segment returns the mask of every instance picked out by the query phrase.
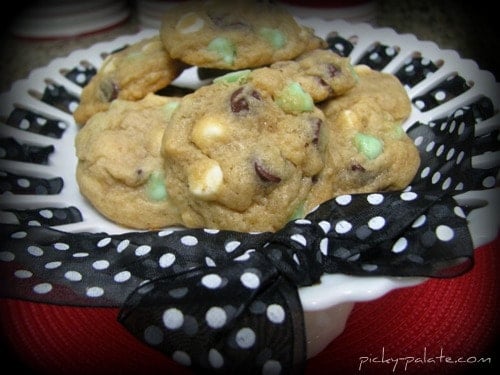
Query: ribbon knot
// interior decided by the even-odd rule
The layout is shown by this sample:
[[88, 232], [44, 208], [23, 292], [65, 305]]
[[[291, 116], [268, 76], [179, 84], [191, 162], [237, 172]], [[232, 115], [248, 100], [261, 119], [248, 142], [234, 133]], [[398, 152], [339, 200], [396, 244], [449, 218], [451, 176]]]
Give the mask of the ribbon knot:
[[[126, 300], [118, 318], [134, 335], [141, 337], [148, 344], [162, 351], [178, 362], [202, 373], [212, 373], [273, 374], [302, 372], [305, 359], [306, 347], [304, 335], [298, 335], [290, 344], [286, 339], [291, 332], [303, 332], [303, 316], [293, 312], [302, 310], [295, 282], [309, 282], [307, 264], [318, 263], [319, 257], [307, 247], [308, 240], [300, 231], [311, 231], [312, 225], [292, 227], [293, 234], [289, 237], [280, 235], [265, 243], [262, 250], [250, 249], [233, 258], [228, 257], [224, 264], [194, 268], [177, 274], [152, 280], [138, 287]], [[314, 269], [319, 270], [321, 264], [315, 264]]]

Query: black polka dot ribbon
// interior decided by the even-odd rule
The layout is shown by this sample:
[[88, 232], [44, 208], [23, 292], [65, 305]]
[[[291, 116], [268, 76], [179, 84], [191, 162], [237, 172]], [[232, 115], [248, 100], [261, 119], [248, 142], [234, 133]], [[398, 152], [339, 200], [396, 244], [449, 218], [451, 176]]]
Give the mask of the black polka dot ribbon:
[[200, 373], [246, 373], [250, 374], [301, 373], [305, 367], [306, 351], [303, 312], [297, 291], [299, 287], [316, 284], [324, 273], [342, 273], [362, 276], [386, 275], [399, 276], [452, 277], [468, 271], [473, 265], [473, 247], [464, 211], [451, 196], [456, 192], [489, 187], [490, 179], [498, 170], [475, 170], [470, 161], [474, 153], [474, 109], [467, 108], [431, 125], [415, 124], [408, 131], [421, 151], [422, 165], [410, 187], [404, 191], [339, 196], [319, 206], [305, 218], [293, 221], [275, 233], [247, 233], [201, 229], [152, 231], [117, 234], [80, 232], [66, 233], [42, 224], [33, 227], [27, 224], [2, 225], [0, 260], [0, 296], [65, 305], [121, 307], [118, 319], [138, 339]]

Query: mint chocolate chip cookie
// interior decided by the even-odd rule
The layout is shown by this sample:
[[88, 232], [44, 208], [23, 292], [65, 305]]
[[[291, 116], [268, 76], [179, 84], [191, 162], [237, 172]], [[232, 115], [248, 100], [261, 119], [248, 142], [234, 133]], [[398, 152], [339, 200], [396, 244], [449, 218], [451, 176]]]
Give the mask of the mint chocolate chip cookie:
[[[213, 84], [202, 87], [181, 99], [179, 106], [173, 114], [165, 130], [162, 152], [164, 160], [167, 188], [180, 213], [184, 226], [226, 229], [242, 231], [273, 231], [279, 229], [302, 210], [302, 206], [318, 173], [322, 170], [326, 141], [323, 130], [324, 114], [314, 106], [312, 98], [298, 83], [291, 80], [276, 88], [268, 87], [258, 70], [231, 73], [218, 78]], [[261, 68], [280, 77], [281, 72], [267, 68]]]
[[170, 56], [191, 65], [200, 67], [235, 70], [265, 66], [277, 61], [293, 59], [306, 51], [326, 46], [326, 42], [315, 35], [312, 29], [299, 24], [287, 10], [275, 3], [237, 0], [232, 2], [222, 1], [188, 1], [171, 8], [162, 19], [160, 36]]
[[153, 93], [169, 85], [184, 69], [185, 65], [178, 61], [171, 58], [164, 48], [159, 36], [155, 36], [130, 45], [124, 49], [107, 56], [97, 73], [83, 89], [81, 95], [79, 105], [73, 114], [77, 124], [84, 125], [93, 114], [108, 109], [112, 100], [119, 99], [132, 101], [141, 99], [149, 93]]
[[127, 101], [119, 99], [112, 102], [108, 110], [100, 112], [93, 116], [76, 136], [76, 153], [78, 160], [76, 177], [81, 192], [96, 209], [111, 221], [127, 227], [142, 229], [151, 229], [178, 224], [180, 220], [179, 213], [171, 199], [165, 183], [166, 178], [160, 151], [165, 124], [178, 104], [177, 99], [148, 94], [145, 98], [137, 101]]

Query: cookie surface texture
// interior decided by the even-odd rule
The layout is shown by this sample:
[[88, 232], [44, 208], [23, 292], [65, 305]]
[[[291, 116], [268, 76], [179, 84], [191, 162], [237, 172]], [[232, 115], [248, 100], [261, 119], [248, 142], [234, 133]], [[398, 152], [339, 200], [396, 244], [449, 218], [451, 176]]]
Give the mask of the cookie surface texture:
[[76, 177], [81, 192], [99, 212], [112, 221], [127, 227], [139, 229], [154, 229], [179, 223], [178, 211], [172, 203], [165, 185], [163, 161], [160, 155], [161, 142], [166, 121], [177, 104], [177, 99], [157, 96], [149, 93], [144, 99], [132, 102], [118, 99], [113, 102], [108, 110], [96, 114], [78, 133], [75, 142], [78, 161]]
[[165, 87], [179, 75], [186, 66], [182, 63], [171, 58], [164, 48], [159, 36], [155, 36], [130, 45], [124, 49], [107, 56], [97, 73], [83, 89], [80, 98], [80, 103], [73, 115], [77, 124], [84, 125], [93, 114], [107, 109], [112, 101], [118, 98], [131, 101], [142, 99], [149, 93], [153, 93]]
[[164, 136], [162, 153], [165, 159], [168, 190], [181, 212], [183, 224], [189, 227], [200, 227], [247, 231], [276, 231], [297, 215], [301, 216], [303, 203], [313, 183], [314, 177], [323, 167], [324, 144], [322, 125], [324, 118], [322, 112], [317, 109], [308, 95], [299, 89], [286, 92], [290, 95], [299, 93], [296, 99], [280, 97], [283, 101], [298, 104], [293, 111], [283, 109], [275, 94], [252, 79], [254, 72], [236, 72], [222, 77], [212, 84], [200, 88], [192, 94], [185, 96], [169, 122]]
[[300, 25], [287, 10], [274, 3], [237, 0], [232, 2], [222, 1], [188, 1], [169, 9], [162, 19], [160, 31], [160, 35], [165, 47], [171, 56], [188, 64], [200, 67], [236, 70], [264, 66], [277, 61], [293, 59], [305, 51], [327, 46], [325, 41], [315, 35], [313, 29]]

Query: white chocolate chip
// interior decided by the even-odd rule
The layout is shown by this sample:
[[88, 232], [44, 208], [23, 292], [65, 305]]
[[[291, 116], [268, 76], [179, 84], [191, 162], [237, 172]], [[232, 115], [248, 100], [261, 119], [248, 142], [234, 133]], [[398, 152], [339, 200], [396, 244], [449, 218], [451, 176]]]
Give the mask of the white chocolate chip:
[[177, 23], [175, 28], [182, 34], [194, 33], [202, 29], [205, 23], [203, 19], [199, 17], [195, 12], [189, 12], [181, 17]]
[[212, 117], [206, 117], [199, 120], [194, 126], [191, 134], [192, 140], [200, 149], [204, 149], [211, 146], [216, 142], [224, 141], [228, 137], [227, 131], [227, 127], [219, 119]]
[[110, 55], [110, 56], [107, 57], [103, 63], [101, 70], [104, 74], [107, 74], [115, 70], [116, 70], [116, 66], [114, 62], [114, 57]]
[[195, 196], [201, 199], [208, 200], [212, 199], [221, 188], [223, 181], [223, 172], [219, 164], [215, 160], [209, 159], [205, 159], [198, 162], [189, 169], [188, 176], [188, 183], [190, 192]]

